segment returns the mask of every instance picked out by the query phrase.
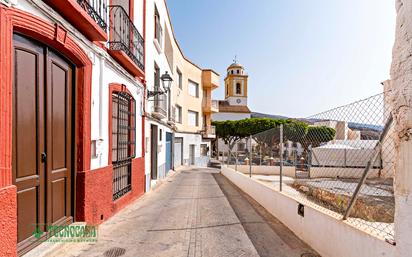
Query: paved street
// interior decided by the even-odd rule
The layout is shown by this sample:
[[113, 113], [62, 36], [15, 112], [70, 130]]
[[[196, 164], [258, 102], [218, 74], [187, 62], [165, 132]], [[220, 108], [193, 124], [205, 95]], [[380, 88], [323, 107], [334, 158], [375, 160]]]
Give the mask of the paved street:
[[169, 178], [154, 191], [149, 193], [126, 208], [99, 227], [99, 238], [96, 244], [74, 244], [61, 250], [55, 256], [154, 256], [158, 257], [165, 256], [204, 256], [219, 257], [242, 256], [246, 257], [261, 256], [313, 256], [305, 254], [314, 252], [288, 229], [275, 219], [253, 200], [235, 187], [215, 169], [198, 169], [181, 171]]

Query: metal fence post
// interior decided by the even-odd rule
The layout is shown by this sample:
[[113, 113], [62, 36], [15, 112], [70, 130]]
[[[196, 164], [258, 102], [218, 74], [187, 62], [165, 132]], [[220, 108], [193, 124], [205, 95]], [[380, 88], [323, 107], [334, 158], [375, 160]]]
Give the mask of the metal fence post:
[[250, 159], [249, 162], [249, 174], [251, 178], [252, 172], [252, 156], [253, 158], [252, 151], [252, 134], [249, 138], [249, 147], [250, 145], [249, 154]]
[[237, 171], [238, 159], [238, 151], [236, 151], [236, 158], [235, 167], [235, 171]]
[[280, 127], [280, 191], [282, 191], [283, 169], [283, 124], [281, 124]]
[[393, 116], [391, 115], [388, 119], [380, 136], [378, 142], [375, 146], [373, 150], [373, 153], [365, 168], [361, 178], [354, 192], [350, 202], [346, 211], [343, 217], [343, 220], [345, 220], [349, 217], [354, 205], [357, 200], [362, 186], [365, 182], [367, 178], [368, 173], [373, 166], [381, 150], [382, 144], [384, 139], [388, 133], [393, 121]]

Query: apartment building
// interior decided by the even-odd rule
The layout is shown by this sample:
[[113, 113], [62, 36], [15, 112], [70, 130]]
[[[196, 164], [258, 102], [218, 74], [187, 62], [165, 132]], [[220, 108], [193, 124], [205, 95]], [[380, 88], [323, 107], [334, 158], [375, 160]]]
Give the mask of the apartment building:
[[34, 230], [46, 234], [46, 227], [52, 225], [65, 225], [82, 220], [90, 224], [98, 224], [107, 219], [132, 200], [144, 193], [144, 145], [145, 57], [145, 0], [0, 0], [0, 140], [0, 233], [2, 237], [0, 244], [0, 256], [22, 255], [37, 246], [42, 241], [34, 235]]
[[153, 0], [146, 3], [146, 48], [147, 52], [146, 61], [146, 77], [148, 96], [145, 112], [146, 120], [146, 170], [146, 188], [148, 189], [156, 184], [160, 180], [166, 176], [169, 171], [183, 165], [206, 166], [209, 160], [211, 140], [216, 136], [211, 123], [211, 113], [218, 111], [217, 106], [212, 104], [212, 90], [219, 86], [219, 75], [210, 69], [202, 69], [187, 58], [178, 44], [174, 34], [167, 6], [165, 0]]

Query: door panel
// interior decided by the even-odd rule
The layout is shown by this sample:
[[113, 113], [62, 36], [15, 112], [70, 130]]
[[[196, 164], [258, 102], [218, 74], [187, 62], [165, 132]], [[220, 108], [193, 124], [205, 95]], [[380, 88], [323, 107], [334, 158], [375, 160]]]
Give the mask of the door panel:
[[174, 151], [173, 149], [174, 155], [174, 167], [176, 168], [182, 165], [183, 147], [182, 148], [183, 142], [183, 138], [175, 138], [174, 143]]
[[72, 106], [73, 72], [70, 64], [47, 47], [15, 33], [13, 37], [14, 50], [13, 83], [13, 183], [17, 188], [18, 249], [19, 254], [25, 253], [36, 245], [39, 241], [32, 236], [36, 228], [45, 231], [47, 225], [68, 223], [72, 221], [71, 195], [72, 181]]
[[155, 180], [157, 179], [158, 167], [158, 160], [157, 162], [158, 154], [158, 127], [155, 125], [151, 125], [151, 179]]
[[170, 169], [171, 171], [172, 167], [172, 142], [173, 134], [168, 132], [166, 132], [166, 167], [165, 172], [167, 175]]
[[13, 114], [13, 130], [12, 134], [13, 142], [13, 161], [12, 165], [13, 171], [13, 183], [17, 188], [17, 210], [18, 232], [18, 243], [30, 238], [38, 223], [44, 223], [44, 206], [45, 202], [44, 195], [45, 191], [44, 184], [44, 165], [40, 159], [40, 152], [44, 147], [44, 117], [39, 114], [44, 112], [44, 105], [41, 104], [44, 99], [44, 48], [22, 37], [14, 35], [14, 47]]
[[189, 147], [189, 159], [190, 165], [195, 165], [195, 145], [191, 144]]
[[72, 68], [68, 63], [53, 52], [49, 50], [47, 61], [47, 110], [46, 115], [47, 119], [46, 126], [47, 135], [46, 139], [48, 160], [47, 164], [47, 191], [52, 193], [47, 195], [47, 223], [52, 224], [64, 222], [71, 218], [71, 130], [71, 112]]

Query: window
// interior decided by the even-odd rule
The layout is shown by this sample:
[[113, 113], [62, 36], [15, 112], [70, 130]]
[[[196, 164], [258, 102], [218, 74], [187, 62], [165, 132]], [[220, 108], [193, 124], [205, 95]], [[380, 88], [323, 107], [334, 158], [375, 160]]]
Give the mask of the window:
[[[160, 113], [165, 117], [166, 117], [168, 109], [166, 96], [168, 96], [164, 94], [162, 94], [154, 96], [153, 104], [153, 111], [159, 113]], [[160, 76], [160, 70], [156, 63], [153, 65], [155, 66], [154, 71], [154, 91], [161, 91], [161, 87], [160, 85], [161, 81]]]
[[226, 88], [226, 94], [228, 97], [229, 93], [229, 86], [227, 83]]
[[181, 90], [183, 86], [183, 76], [180, 70], [177, 68], [178, 82], [178, 86]]
[[176, 122], [181, 124], [182, 122], [182, 107], [178, 105], [176, 105], [176, 115], [175, 113], [176, 118]]
[[240, 70], [237, 70], [237, 74], [240, 74]]
[[189, 86], [188, 84], [188, 89], [189, 95], [193, 96], [194, 97], [199, 97], [199, 84], [190, 80], [188, 82]]
[[125, 92], [112, 92], [112, 151], [113, 177], [112, 185], [113, 187], [113, 201], [121, 197], [131, 190], [131, 168], [132, 160], [135, 156], [135, 111], [136, 113], [135, 102], [132, 96]]
[[201, 144], [200, 147], [200, 152], [201, 156], [208, 156], [208, 154], [209, 148], [207, 144]]
[[160, 69], [155, 62], [154, 67], [155, 65], [154, 72], [154, 91], [159, 91], [160, 89]]
[[199, 121], [198, 120], [199, 116], [198, 118], [198, 112], [192, 111], [188, 111], [188, 122], [189, 126], [198, 126]]
[[161, 47], [162, 41], [162, 35], [163, 33], [160, 21], [160, 16], [157, 8], [155, 5], [155, 13], [154, 17], [155, 29], [155, 38], [158, 42]]
[[236, 94], [240, 95], [241, 93], [241, 84], [240, 83], [236, 83]]

